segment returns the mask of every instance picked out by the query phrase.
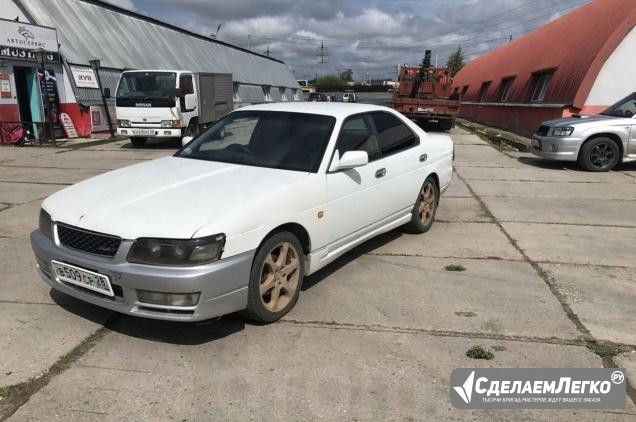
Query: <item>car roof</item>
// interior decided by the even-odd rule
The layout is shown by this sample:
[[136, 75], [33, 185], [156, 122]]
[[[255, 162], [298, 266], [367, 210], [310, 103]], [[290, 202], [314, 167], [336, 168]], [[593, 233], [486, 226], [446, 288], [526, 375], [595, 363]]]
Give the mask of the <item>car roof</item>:
[[275, 103], [267, 103], [243, 107], [236, 110], [255, 110], [290, 112], [316, 114], [327, 115], [342, 118], [355, 114], [374, 111], [386, 111], [393, 112], [393, 110], [387, 107], [377, 105], [360, 103], [334, 102], [279, 102]]

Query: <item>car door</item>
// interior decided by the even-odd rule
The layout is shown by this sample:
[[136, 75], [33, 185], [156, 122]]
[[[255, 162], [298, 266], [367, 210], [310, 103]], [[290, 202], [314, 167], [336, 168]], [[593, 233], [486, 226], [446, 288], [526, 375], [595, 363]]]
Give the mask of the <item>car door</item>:
[[192, 117], [198, 116], [198, 111], [196, 105], [193, 109], [188, 109], [186, 105], [185, 96], [191, 94], [195, 93], [194, 79], [192, 74], [181, 74], [179, 78], [179, 86], [181, 93], [179, 100], [182, 117], [184, 124], [187, 125]]
[[378, 142], [374, 132], [372, 123], [368, 114], [360, 114], [348, 117], [342, 124], [335, 148], [334, 155], [342, 156], [346, 151], [357, 150], [367, 151], [370, 160], [367, 165], [351, 169], [327, 172], [326, 176], [327, 194], [326, 216], [330, 233], [329, 238], [329, 251], [333, 251], [370, 230], [373, 224], [382, 218], [382, 212], [379, 207], [375, 190], [379, 180], [375, 173], [382, 167], [378, 162], [380, 156]]
[[380, 148], [381, 158], [378, 162], [384, 170], [384, 175], [380, 178], [376, 193], [382, 198], [377, 202], [384, 216], [389, 216], [403, 212], [410, 212], [416, 200], [420, 188], [424, 181], [428, 156], [421, 147], [419, 137], [397, 116], [388, 112], [380, 111], [371, 113], [372, 120]]

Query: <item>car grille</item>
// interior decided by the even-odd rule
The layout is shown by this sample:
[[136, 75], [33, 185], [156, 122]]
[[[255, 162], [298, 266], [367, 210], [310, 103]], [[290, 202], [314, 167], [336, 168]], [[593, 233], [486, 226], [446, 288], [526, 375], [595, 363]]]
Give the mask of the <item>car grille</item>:
[[111, 257], [115, 255], [121, 243], [121, 238], [117, 237], [84, 230], [64, 225], [57, 224], [57, 232], [60, 243], [67, 247], [81, 251], [93, 254]]
[[537, 131], [537, 135], [542, 136], [547, 136], [549, 131], [550, 127], [546, 125], [541, 125]]

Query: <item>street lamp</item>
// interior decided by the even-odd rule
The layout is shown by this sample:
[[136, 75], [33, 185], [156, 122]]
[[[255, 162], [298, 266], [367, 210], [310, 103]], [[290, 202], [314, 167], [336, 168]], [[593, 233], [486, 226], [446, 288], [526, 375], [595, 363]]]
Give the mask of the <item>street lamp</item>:
[[101, 60], [97, 58], [88, 61], [96, 77], [102, 100], [102, 102], [107, 119], [111, 136], [114, 136], [114, 132], [110, 115], [103, 89], [99, 72], [101, 66]]
[[43, 48], [39, 48], [32, 51], [36, 60], [40, 65], [41, 70], [42, 78], [39, 82], [40, 84], [40, 88], [44, 104], [44, 125], [45, 131], [49, 134], [48, 138], [54, 142], [55, 142], [55, 139], [52, 126], [52, 122], [50, 122], [50, 108], [46, 76], [45, 65], [47, 56], [47, 52]]

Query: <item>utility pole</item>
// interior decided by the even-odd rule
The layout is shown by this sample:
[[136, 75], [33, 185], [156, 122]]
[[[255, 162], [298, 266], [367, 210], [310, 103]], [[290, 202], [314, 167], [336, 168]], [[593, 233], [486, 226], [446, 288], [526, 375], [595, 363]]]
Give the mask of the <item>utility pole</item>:
[[251, 47], [251, 34], [248, 34], [247, 39], [248, 37], [248, 45], [247, 47], [249, 51]]
[[267, 57], [270, 57], [270, 50], [268, 45], [265, 55], [266, 54]]
[[324, 68], [328, 61], [328, 56], [327, 47], [324, 46], [324, 42], [322, 41], [321, 40], [321, 45], [322, 46], [318, 47], [316, 57], [317, 55], [321, 76], [325, 75], [324, 74]]
[[509, 38], [509, 42], [510, 44], [513, 40], [513, 36], [511, 34]]

